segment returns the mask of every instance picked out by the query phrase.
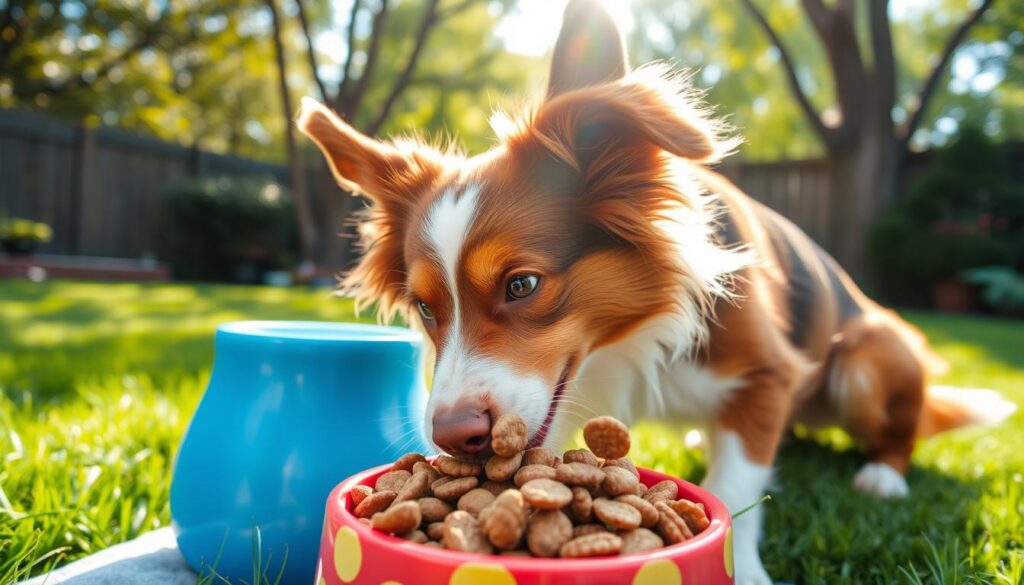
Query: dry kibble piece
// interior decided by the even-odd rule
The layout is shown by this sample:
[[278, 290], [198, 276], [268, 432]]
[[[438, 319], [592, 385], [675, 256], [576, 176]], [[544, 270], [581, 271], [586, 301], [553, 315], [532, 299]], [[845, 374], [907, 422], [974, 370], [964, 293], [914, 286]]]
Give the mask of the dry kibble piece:
[[640, 513], [642, 518], [641, 525], [646, 528], [652, 528], [656, 526], [660, 517], [658, 512], [654, 505], [640, 497], [633, 494], [627, 494], [615, 498], [615, 501], [630, 505], [637, 509]]
[[556, 469], [548, 466], [536, 464], [522, 466], [516, 473], [513, 479], [514, 486], [521, 488], [525, 483], [535, 479], [554, 479], [556, 475]]
[[371, 525], [373, 529], [393, 534], [399, 534], [413, 531], [421, 524], [422, 520], [420, 508], [416, 502], [408, 501], [393, 506], [384, 511], [373, 515], [371, 519]]
[[483, 489], [476, 488], [469, 491], [460, 497], [457, 504], [459, 510], [467, 511], [474, 516], [477, 516], [481, 510], [495, 500], [495, 496], [490, 492]]
[[456, 500], [471, 490], [477, 487], [479, 480], [475, 477], [459, 477], [438, 485], [438, 481], [432, 486], [433, 490], [434, 496], [442, 500], [451, 501]]
[[499, 495], [503, 492], [510, 489], [515, 489], [515, 486], [509, 482], [498, 482], [489, 480], [480, 484], [479, 488], [484, 489], [490, 492], [495, 496]]
[[522, 465], [545, 465], [549, 467], [555, 467], [556, 457], [549, 449], [542, 447], [535, 447], [524, 451]]
[[485, 465], [484, 470], [487, 478], [492, 481], [503, 482], [511, 479], [520, 468], [524, 455], [520, 452], [508, 457], [495, 455], [490, 458]]
[[418, 461], [413, 464], [412, 471], [413, 474], [420, 473], [427, 473], [431, 480], [431, 482], [435, 481], [441, 478], [440, 472], [429, 463], [424, 461]]
[[619, 467], [631, 472], [639, 480], [639, 473], [635, 465], [629, 457], [622, 457], [622, 458], [606, 460], [602, 466], [603, 467]]
[[602, 416], [591, 419], [585, 424], [583, 433], [585, 442], [594, 454], [605, 459], [615, 459], [626, 456], [630, 449], [631, 441], [628, 429], [623, 423], [610, 416]]
[[365, 498], [373, 493], [373, 488], [365, 485], [357, 485], [350, 492], [352, 501], [354, 506], [358, 506]]
[[620, 467], [613, 466], [603, 468], [606, 477], [601, 486], [605, 494], [611, 497], [627, 494], [636, 494], [636, 486], [639, 482], [636, 476], [627, 470]]
[[443, 474], [454, 477], [465, 477], [476, 476], [481, 473], [481, 465], [474, 463], [460, 460], [446, 455], [441, 455], [435, 461], [438, 468]]
[[505, 550], [515, 548], [521, 540], [523, 535], [527, 528], [528, 519], [526, 506], [522, 494], [516, 490], [505, 490], [490, 505], [480, 512], [479, 517], [482, 528], [490, 543], [499, 549]]
[[357, 518], [357, 522], [358, 522], [367, 526], [371, 526], [371, 522], [369, 518]]
[[430, 476], [426, 473], [421, 472], [414, 474], [409, 478], [398, 492], [395, 503], [400, 503], [405, 501], [414, 500], [428, 496], [431, 490], [430, 485]]
[[678, 495], [678, 486], [673, 480], [664, 480], [651, 486], [643, 496], [644, 499], [654, 504], [660, 501], [673, 501], [677, 499]]
[[500, 456], [509, 457], [524, 450], [527, 443], [527, 426], [523, 418], [514, 414], [506, 414], [498, 417], [491, 430], [491, 443], [494, 453]]
[[427, 535], [427, 534], [420, 530], [414, 530], [404, 534], [398, 535], [403, 539], [422, 544], [426, 544], [430, 540]]
[[638, 528], [638, 529], [622, 532], [620, 536], [623, 542], [620, 554], [624, 555], [659, 549], [663, 547], [664, 543], [661, 538], [657, 534], [646, 528]]
[[564, 544], [573, 538], [573, 527], [572, 522], [561, 510], [539, 510], [531, 516], [527, 533], [527, 545], [531, 553], [538, 557], [552, 557], [556, 555]]
[[425, 543], [424, 544], [425, 546], [429, 546], [435, 548], [444, 548], [444, 546], [441, 542], [434, 540], [432, 540]]
[[425, 462], [426, 460], [424, 456], [418, 453], [407, 453], [397, 460], [392, 467], [392, 470], [404, 470], [414, 474], [414, 465], [419, 462]]
[[684, 520], [693, 534], [698, 534], [708, 527], [710, 523], [705, 510], [703, 504], [698, 504], [686, 499], [678, 499], [680, 500], [665, 503], [670, 507]]
[[669, 506], [667, 502], [660, 501], [655, 504], [660, 516], [657, 528], [658, 533], [662, 536], [665, 541], [670, 544], [676, 544], [692, 538], [693, 534], [683, 519]]
[[570, 505], [570, 509], [575, 520], [582, 523], [590, 522], [592, 518], [592, 498], [590, 492], [585, 488], [580, 486], [576, 486], [571, 488], [573, 499]]
[[378, 491], [368, 496], [355, 508], [354, 513], [357, 518], [368, 518], [388, 508], [397, 497], [397, 493], [393, 491]]
[[620, 551], [623, 545], [621, 537], [611, 533], [606, 532], [586, 535], [570, 540], [562, 546], [559, 552], [559, 556], [565, 558], [577, 558], [614, 555]]
[[578, 538], [578, 537], [596, 533], [609, 532], [609, 531], [603, 524], [581, 524], [583, 525], [578, 525], [573, 528], [573, 538]]
[[429, 523], [426, 528], [426, 534], [429, 539], [433, 541], [439, 541], [443, 538], [444, 522], [442, 521], [435, 521]]
[[593, 501], [593, 512], [596, 517], [606, 524], [617, 529], [623, 529], [628, 530], [637, 528], [641, 525], [642, 517], [640, 512], [635, 508], [627, 504], [603, 498], [598, 498]]
[[438, 498], [434, 497], [425, 497], [418, 500], [424, 521], [429, 523], [434, 522], [442, 522], [447, 515], [453, 511], [452, 506]]
[[541, 509], [559, 509], [569, 504], [573, 500], [573, 495], [569, 487], [554, 480], [541, 478], [532, 480], [522, 485], [520, 489], [523, 497], [531, 506]]
[[564, 452], [561, 460], [565, 463], [582, 463], [594, 466], [600, 466], [597, 456], [587, 449], [575, 449]]
[[605, 473], [601, 468], [582, 463], [563, 463], [555, 469], [555, 479], [567, 485], [578, 486], [598, 486], [605, 480]]
[[411, 478], [411, 472], [404, 470], [395, 470], [383, 474], [376, 480], [374, 488], [376, 492], [387, 491], [392, 491], [398, 493], [407, 480]]
[[477, 519], [467, 512], [463, 511], [455, 511], [445, 519], [443, 533], [443, 542], [445, 547], [449, 549], [484, 554], [491, 554], [493, 549], [483, 532]]

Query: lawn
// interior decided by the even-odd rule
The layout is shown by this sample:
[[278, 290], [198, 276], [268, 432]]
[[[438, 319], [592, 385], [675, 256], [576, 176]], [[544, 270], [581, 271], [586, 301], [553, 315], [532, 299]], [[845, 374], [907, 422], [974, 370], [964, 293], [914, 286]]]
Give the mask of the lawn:
[[[173, 454], [204, 388], [212, 357], [212, 332], [219, 322], [246, 318], [352, 320], [351, 303], [318, 291], [219, 286], [0, 282], [0, 584], [42, 571], [169, 523], [168, 490]], [[786, 443], [778, 467], [777, 484], [768, 507], [763, 557], [774, 578], [799, 583], [1024, 583], [1024, 414], [1019, 413], [998, 429], [960, 431], [929, 440], [918, 448], [909, 480], [913, 495], [906, 501], [880, 502], [853, 492], [849, 480], [864, 458], [841, 432], [810, 435], [797, 431]], [[904, 315], [928, 333], [936, 349], [954, 365], [944, 383], [1000, 389], [1019, 404], [1024, 404], [1024, 322], [910, 312]], [[696, 480], [704, 473], [703, 454], [683, 448], [679, 430], [646, 424], [637, 429], [634, 455], [637, 463]]]

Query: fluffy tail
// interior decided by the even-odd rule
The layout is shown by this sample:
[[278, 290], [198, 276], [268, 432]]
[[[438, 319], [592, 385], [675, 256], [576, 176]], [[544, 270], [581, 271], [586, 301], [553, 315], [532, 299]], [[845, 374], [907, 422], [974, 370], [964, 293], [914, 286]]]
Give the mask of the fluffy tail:
[[1001, 394], [993, 390], [983, 389], [964, 389], [948, 386], [931, 386], [927, 390], [917, 432], [918, 438], [925, 438], [949, 430], [969, 425], [992, 426], [999, 424], [1014, 413], [1017, 409], [1017, 405], [1004, 398]]

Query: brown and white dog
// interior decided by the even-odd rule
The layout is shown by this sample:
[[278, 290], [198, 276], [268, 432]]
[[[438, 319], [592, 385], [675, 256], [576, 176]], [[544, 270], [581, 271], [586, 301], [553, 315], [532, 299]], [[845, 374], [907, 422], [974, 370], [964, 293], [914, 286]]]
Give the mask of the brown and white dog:
[[[866, 446], [869, 460], [853, 480], [857, 488], [886, 498], [908, 494], [904, 477], [916, 439], [967, 423], [998, 420], [1013, 409], [995, 393], [927, 390], [926, 378], [934, 363], [922, 334], [863, 295], [841, 268], [793, 224], [751, 199], [707, 166], [735, 147], [683, 78], [658, 65], [629, 70], [618, 27], [593, 0], [572, 0], [554, 54], [547, 95], [532, 113], [506, 126], [498, 147], [471, 159], [411, 141], [383, 143], [360, 134], [318, 103], [307, 99], [297, 124], [322, 150], [339, 182], [373, 202], [360, 228], [365, 253], [345, 284], [359, 299], [376, 303], [385, 317], [401, 310], [422, 326], [436, 350], [436, 368], [425, 420], [427, 435], [443, 450], [458, 456], [486, 457], [490, 422], [501, 413], [516, 412], [527, 421], [533, 446], [563, 447], [586, 417], [609, 413], [628, 423], [646, 418], [693, 423], [703, 427], [712, 462], [704, 483], [733, 510], [757, 501], [767, 485], [780, 437], [793, 424], [840, 425]], [[736, 521], [734, 546], [738, 584], [770, 583], [757, 552], [762, 509], [756, 508]]]

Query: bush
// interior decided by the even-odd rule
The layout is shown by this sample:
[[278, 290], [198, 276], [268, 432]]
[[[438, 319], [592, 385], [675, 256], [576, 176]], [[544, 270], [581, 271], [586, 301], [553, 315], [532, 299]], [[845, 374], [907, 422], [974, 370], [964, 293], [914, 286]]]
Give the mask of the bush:
[[965, 270], [984, 266], [999, 265], [1020, 268], [1024, 261], [1024, 189], [1011, 183], [1005, 152], [977, 130], [965, 129], [952, 145], [936, 154], [934, 161], [911, 185], [902, 198], [873, 225], [869, 240], [870, 253], [880, 273], [880, 286], [887, 295], [901, 302], [923, 302], [932, 283], [956, 278]]
[[162, 227], [162, 255], [171, 265], [176, 279], [259, 283], [265, 271], [290, 268], [298, 255], [292, 207], [286, 192], [281, 186], [271, 181], [222, 177], [214, 179], [191, 180], [174, 185], [165, 192], [163, 200], [165, 221]]
[[44, 244], [52, 240], [53, 234], [51, 227], [45, 223], [10, 216], [6, 210], [0, 209], [0, 246], [9, 252], [31, 252], [40, 244]]

